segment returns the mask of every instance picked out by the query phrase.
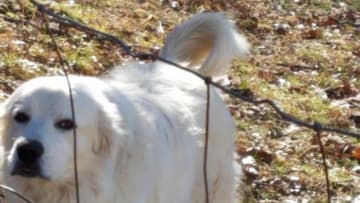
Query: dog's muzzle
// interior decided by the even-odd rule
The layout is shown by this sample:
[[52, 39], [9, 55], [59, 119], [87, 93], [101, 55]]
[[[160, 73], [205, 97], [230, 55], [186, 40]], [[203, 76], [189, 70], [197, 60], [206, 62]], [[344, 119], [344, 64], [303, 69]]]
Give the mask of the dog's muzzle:
[[39, 141], [33, 140], [24, 140], [17, 144], [16, 151], [18, 159], [17, 160], [13, 169], [11, 173], [11, 175], [18, 175], [26, 177], [42, 177], [41, 172], [39, 161], [44, 152], [44, 150], [43, 146]]

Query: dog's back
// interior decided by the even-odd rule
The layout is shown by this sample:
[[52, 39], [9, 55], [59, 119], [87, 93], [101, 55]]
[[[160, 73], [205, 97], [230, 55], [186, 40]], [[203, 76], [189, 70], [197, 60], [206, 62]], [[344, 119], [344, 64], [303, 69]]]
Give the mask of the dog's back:
[[[232, 23], [221, 13], [203, 13], [195, 16], [188, 21], [175, 28], [173, 32], [169, 34], [164, 47], [161, 51], [161, 56], [182, 64], [192, 69], [196, 69], [199, 73], [205, 76], [215, 77], [224, 75], [229, 68], [234, 57], [241, 57], [247, 54], [249, 50], [249, 45], [245, 38], [236, 31]], [[234, 139], [235, 129], [233, 120], [221, 98], [213, 88], [211, 92], [210, 109], [210, 120], [208, 158], [208, 164], [207, 168], [210, 199], [212, 203], [226, 203], [235, 202], [235, 189], [241, 175], [240, 169], [233, 156], [234, 150]], [[197, 185], [194, 190], [193, 197], [193, 202], [200, 203], [204, 202], [204, 183], [202, 170], [197, 172]], [[198, 125], [204, 127], [205, 119], [204, 103], [197, 108], [204, 109], [197, 115], [198, 119]], [[202, 149], [198, 160], [198, 167], [202, 168]], [[201, 144], [204, 140], [204, 135], [198, 139]]]
[[[204, 189], [203, 162], [204, 137], [206, 104], [206, 87], [204, 81], [194, 75], [161, 62], [156, 62], [152, 64], [133, 64], [127, 68], [114, 70], [113, 77], [115, 85], [124, 86], [116, 89], [132, 89], [127, 93], [132, 95], [138, 105], [138, 109], [150, 118], [152, 126], [161, 126], [161, 130], [167, 135], [166, 141], [171, 147], [170, 155], [175, 157], [171, 162], [167, 162], [166, 171], [162, 165], [159, 170], [161, 174], [158, 178], [157, 190], [164, 191], [159, 195], [161, 199], [154, 202], [180, 202], [203, 203], [205, 199]], [[248, 53], [249, 45], [244, 37], [237, 32], [232, 24], [222, 13], [203, 13], [195, 16], [188, 21], [178, 26], [170, 33], [160, 54], [164, 58], [179, 63], [187, 68], [195, 70], [205, 76], [215, 77], [225, 75], [235, 57], [241, 57]], [[211, 87], [210, 110], [210, 120], [208, 158], [208, 182], [210, 199], [212, 203], [232, 203], [236, 201], [235, 189], [241, 174], [239, 167], [234, 158], [234, 141], [235, 127], [231, 116], [224, 102], [215, 89]], [[147, 126], [145, 134], [156, 131]], [[173, 181], [173, 187], [169, 187], [169, 180]]]
[[[162, 123], [169, 122], [178, 129], [172, 134], [170, 140], [174, 140], [177, 157], [186, 157], [173, 162], [173, 166], [169, 167], [175, 171], [162, 181], [160, 180], [159, 187], [168, 192], [168, 197], [173, 197], [170, 202], [182, 202], [203, 203], [205, 199], [204, 189], [203, 162], [204, 137], [206, 102], [206, 87], [204, 81], [191, 74], [157, 61], [153, 66], [153, 70], [144, 75], [139, 83], [144, 89], [148, 89], [146, 93], [142, 92], [138, 95], [147, 94], [146, 99], [150, 99], [154, 109], [161, 109], [162, 115], [153, 120], [161, 121], [164, 114], [168, 118]], [[249, 45], [244, 37], [237, 32], [232, 24], [222, 13], [203, 13], [193, 17], [188, 21], [178, 26], [169, 35], [161, 52], [160, 56], [183, 65], [188, 68], [196, 70], [204, 76], [216, 77], [225, 75], [235, 57], [241, 57], [248, 53]], [[231, 116], [224, 102], [215, 89], [211, 88], [210, 111], [210, 120], [208, 158], [208, 182], [210, 199], [212, 203], [232, 203], [236, 201], [235, 189], [241, 174], [239, 167], [234, 158], [234, 143], [235, 127]], [[176, 136], [190, 136], [195, 139], [196, 145], [188, 144], [177, 149]], [[130, 72], [134, 71], [129, 78], [139, 78], [140, 71], [129, 68]], [[168, 180], [172, 176], [175, 190], [169, 189]], [[192, 193], [190, 198], [186, 190], [188, 189]], [[145, 65], [145, 68], [151, 68], [152, 65]], [[144, 70], [144, 66], [139, 69]]]

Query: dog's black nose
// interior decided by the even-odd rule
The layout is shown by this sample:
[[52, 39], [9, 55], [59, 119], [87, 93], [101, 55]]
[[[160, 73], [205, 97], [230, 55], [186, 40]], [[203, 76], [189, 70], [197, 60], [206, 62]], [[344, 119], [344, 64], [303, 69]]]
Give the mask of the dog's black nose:
[[34, 140], [25, 140], [18, 144], [17, 149], [16, 149], [19, 160], [27, 164], [32, 164], [36, 162], [42, 155], [44, 153], [44, 149], [42, 144], [38, 141]]

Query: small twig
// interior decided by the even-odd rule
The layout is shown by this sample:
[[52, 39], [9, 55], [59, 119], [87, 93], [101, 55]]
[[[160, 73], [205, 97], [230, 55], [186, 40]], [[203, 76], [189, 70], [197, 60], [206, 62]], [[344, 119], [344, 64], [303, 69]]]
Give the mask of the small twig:
[[321, 124], [317, 123], [315, 123], [316, 129], [315, 128], [316, 134], [316, 135], [320, 150], [322, 157], [324, 173], [325, 173], [326, 186], [327, 192], [327, 202], [330, 203], [331, 203], [331, 195], [330, 184], [328, 171], [328, 167], [326, 161], [326, 156], [325, 152], [321, 139], [321, 131], [322, 129]]
[[28, 203], [33, 203], [33, 202], [21, 194], [19, 193], [14, 189], [8, 186], [4, 185], [3, 186], [1, 183], [0, 188], [11, 193], [15, 195], [24, 201]]

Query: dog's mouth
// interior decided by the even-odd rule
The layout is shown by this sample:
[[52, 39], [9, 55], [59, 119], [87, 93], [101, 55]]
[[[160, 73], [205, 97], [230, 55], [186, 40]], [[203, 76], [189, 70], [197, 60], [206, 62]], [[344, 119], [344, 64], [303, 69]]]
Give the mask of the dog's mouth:
[[13, 169], [10, 174], [13, 176], [20, 176], [28, 178], [36, 178], [47, 179], [41, 172], [41, 170], [39, 164], [31, 164], [18, 162]]

